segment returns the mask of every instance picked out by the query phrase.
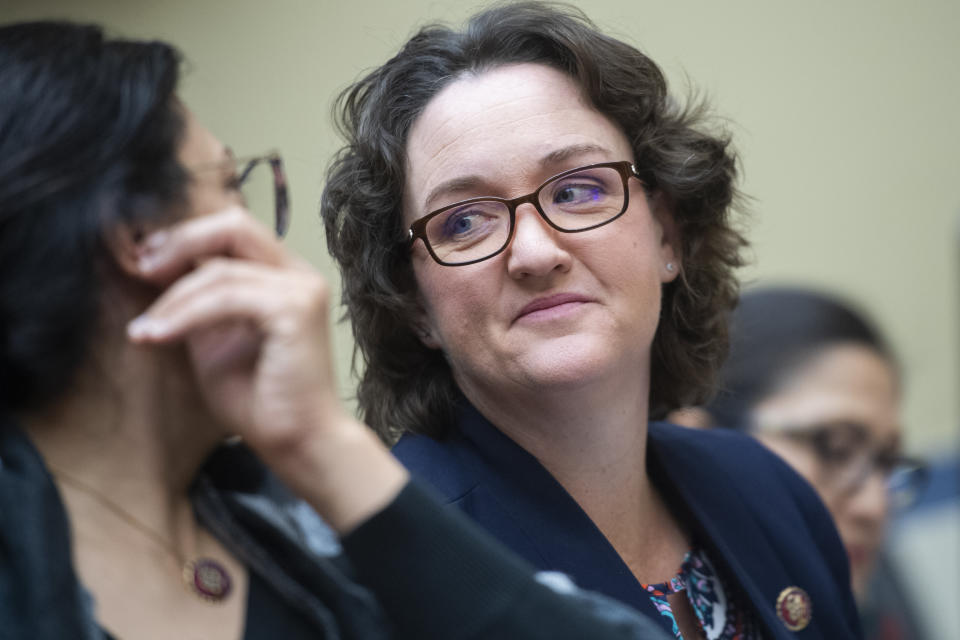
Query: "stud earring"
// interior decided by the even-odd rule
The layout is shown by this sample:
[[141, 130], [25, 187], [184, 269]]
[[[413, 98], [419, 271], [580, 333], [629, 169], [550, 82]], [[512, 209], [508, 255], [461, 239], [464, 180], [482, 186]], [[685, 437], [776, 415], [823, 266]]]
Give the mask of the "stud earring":
[[672, 262], [668, 262], [667, 264], [666, 262], [666, 270], [671, 273], [675, 270], [675, 266]]

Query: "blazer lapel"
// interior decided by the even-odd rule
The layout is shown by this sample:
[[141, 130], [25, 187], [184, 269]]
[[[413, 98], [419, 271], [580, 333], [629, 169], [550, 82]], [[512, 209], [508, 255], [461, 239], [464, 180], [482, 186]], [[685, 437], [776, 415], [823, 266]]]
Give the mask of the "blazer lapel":
[[[792, 640], [801, 637], [822, 637], [811, 622], [806, 634], [790, 632], [776, 614], [776, 602], [782, 590], [793, 585], [791, 573], [782, 561], [782, 543], [779, 552], [771, 543], [771, 537], [780, 534], [766, 530], [747, 505], [755, 503], [750, 497], [739, 495], [733, 482], [724, 482], [724, 472], [668, 435], [665, 426], [651, 423], [648, 453], [648, 471], [663, 494], [696, 531], [698, 540], [709, 552], [713, 560], [726, 568], [746, 594], [757, 616], [772, 637]], [[795, 531], [785, 536], [800, 534]]]
[[579, 587], [605, 594], [632, 606], [651, 618], [660, 621], [669, 632], [670, 627], [655, 608], [648, 595], [612, 546], [577, 503], [535, 458], [487, 422], [481, 415], [471, 408], [462, 417], [461, 428], [468, 441], [464, 445], [474, 449], [472, 455], [463, 455], [461, 463], [469, 467], [468, 471], [477, 481], [475, 488], [455, 502], [484, 525], [491, 533], [539, 569], [563, 572], [573, 577]]

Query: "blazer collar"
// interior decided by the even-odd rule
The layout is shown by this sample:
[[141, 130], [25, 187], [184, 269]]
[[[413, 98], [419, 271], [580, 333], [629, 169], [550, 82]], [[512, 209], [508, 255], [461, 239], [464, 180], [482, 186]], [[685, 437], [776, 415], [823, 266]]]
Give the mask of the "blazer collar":
[[789, 572], [765, 532], [758, 531], [758, 520], [747, 505], [752, 503], [748, 496], [739, 496], [731, 482], [717, 482], [726, 472], [716, 467], [709, 458], [693, 453], [690, 447], [684, 445], [684, 438], [688, 433], [672, 425], [654, 422], [649, 425], [648, 448], [648, 472], [667, 502], [692, 529], [697, 542], [708, 550], [710, 557], [734, 577], [769, 634], [777, 638], [795, 638], [778, 618], [774, 607], [781, 589], [789, 585]]
[[504, 435], [471, 406], [464, 406], [461, 411], [459, 425], [463, 435], [475, 448], [482, 463], [473, 471], [483, 476], [483, 485], [488, 487], [509, 520], [509, 527], [521, 530], [524, 540], [514, 541], [511, 547], [540, 569], [561, 571], [575, 577], [579, 587], [604, 593], [642, 610], [651, 617], [660, 618], [645, 591], [604, 536], [579, 505], [539, 462], [536, 458]]
[[[558, 570], [576, 577], [577, 586], [609, 595], [660, 619], [648, 595], [612, 546], [580, 506], [534, 457], [497, 429], [471, 405], [461, 407], [459, 425], [463, 436], [476, 448], [483, 463], [493, 474], [477, 468], [510, 520], [510, 526], [520, 528], [526, 541], [512, 541], [514, 549], [540, 569]], [[747, 596], [759, 621], [773, 638], [793, 638], [777, 617], [773, 606], [779, 593], [775, 576], [786, 578], [789, 574], [766, 536], [758, 535], [756, 519], [739, 495], [732, 495], [729, 484], [716, 481], [718, 471], [682, 446], [684, 431], [671, 425], [650, 423], [648, 441], [648, 473], [676, 515], [693, 530], [695, 541], [707, 549], [710, 557], [727, 571]], [[765, 576], [763, 584], [754, 576]], [[757, 607], [757, 602], [772, 605]]]

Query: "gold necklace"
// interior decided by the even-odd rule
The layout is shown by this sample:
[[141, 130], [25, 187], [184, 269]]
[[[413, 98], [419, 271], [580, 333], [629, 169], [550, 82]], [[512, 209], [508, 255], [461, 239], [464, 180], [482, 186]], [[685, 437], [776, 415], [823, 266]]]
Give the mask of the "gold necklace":
[[221, 563], [209, 558], [199, 558], [195, 560], [186, 560], [174, 545], [154, 530], [141, 522], [117, 504], [89, 485], [65, 472], [48, 464], [48, 467], [56, 478], [90, 496], [129, 526], [144, 535], [174, 558], [181, 567], [181, 579], [187, 590], [207, 602], [216, 603], [223, 602], [232, 591], [232, 580], [226, 569]]

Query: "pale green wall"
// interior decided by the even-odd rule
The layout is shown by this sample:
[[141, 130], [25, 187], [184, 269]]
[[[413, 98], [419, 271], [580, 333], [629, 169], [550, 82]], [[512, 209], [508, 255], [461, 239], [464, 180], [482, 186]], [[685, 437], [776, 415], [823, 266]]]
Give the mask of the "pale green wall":
[[[720, 113], [731, 119], [745, 172], [745, 190], [753, 196], [754, 265], [743, 274], [748, 281], [810, 282], [850, 295], [879, 318], [902, 357], [907, 380], [905, 417], [910, 448], [923, 452], [958, 442], [960, 343], [958, 284], [960, 232], [960, 1], [878, 2], [673, 2], [598, 0], [579, 3], [601, 26], [644, 49], [667, 70], [675, 85], [682, 88], [687, 78], [712, 97]], [[422, 0], [336, 3], [322, 0], [168, 0], [164, 2], [104, 1], [0, 0], [0, 21], [42, 16], [62, 16], [104, 22], [123, 35], [166, 38], [182, 48], [191, 63], [182, 94], [208, 125], [240, 153], [279, 147], [289, 164], [295, 216], [290, 243], [336, 280], [324, 247], [316, 212], [323, 170], [337, 143], [329, 123], [330, 98], [363, 70], [386, 60], [417, 25], [428, 19], [459, 20], [478, 4], [470, 2], [433, 3]], [[344, 392], [348, 393], [349, 330], [341, 326], [336, 350]]]

